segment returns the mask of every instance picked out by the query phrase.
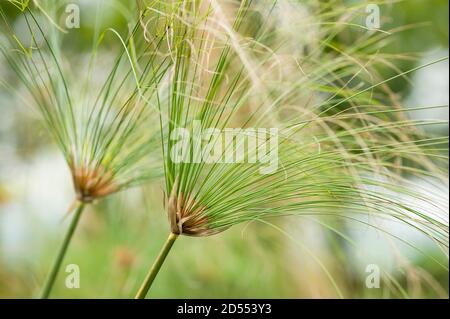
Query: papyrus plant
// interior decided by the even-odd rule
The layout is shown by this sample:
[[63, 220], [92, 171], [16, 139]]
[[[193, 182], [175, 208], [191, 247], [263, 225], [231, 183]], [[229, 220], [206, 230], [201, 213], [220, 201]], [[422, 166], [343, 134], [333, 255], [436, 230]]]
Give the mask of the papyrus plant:
[[[28, 92], [24, 98], [39, 110], [48, 130], [56, 142], [66, 161], [72, 177], [75, 194], [72, 220], [42, 292], [43, 299], [49, 296], [68, 246], [85, 206], [94, 201], [162, 175], [158, 148], [160, 144], [155, 138], [154, 110], [146, 106], [152, 102], [156, 83], [164, 76], [164, 58], [148, 53], [149, 44], [145, 42], [139, 30], [138, 16], [129, 25], [134, 25], [128, 35], [123, 36], [113, 28], [103, 30], [98, 27], [94, 36], [92, 50], [77, 59], [66, 55], [62, 47], [62, 40], [65, 31], [63, 27], [56, 24], [55, 11], [66, 2], [50, 2], [34, 1], [34, 7], [27, 2], [20, 6], [16, 0], [12, 3], [4, 2], [0, 4], [2, 42], [0, 48], [9, 65]], [[12, 4], [19, 7], [27, 32], [21, 34], [11, 26], [2, 8]], [[101, 47], [105, 38], [113, 39], [119, 49], [112, 57]], [[102, 70], [106, 70], [106, 75], [101, 79]], [[159, 46], [161, 42], [152, 45]]]
[[[413, 176], [421, 178], [428, 177], [446, 184], [447, 156], [447, 138], [424, 136], [419, 127], [431, 124], [435, 121], [411, 121], [387, 85], [391, 80], [406, 76], [415, 70], [403, 72], [392, 78], [383, 78], [377, 71], [380, 65], [394, 68], [394, 61], [409, 58], [405, 55], [382, 54], [382, 47], [389, 39], [389, 32], [368, 32], [363, 25], [355, 23], [365, 4], [350, 7], [339, 0], [329, 2], [184, 0], [180, 1], [144, 1], [146, 9], [159, 17], [142, 23], [148, 41], [152, 42], [163, 32], [167, 43], [160, 54], [170, 54], [172, 64], [169, 78], [159, 83], [158, 104], [160, 111], [165, 180], [166, 208], [170, 226], [169, 237], [135, 297], [144, 298], [176, 239], [183, 235], [203, 237], [219, 233], [236, 224], [286, 215], [329, 215], [359, 223], [364, 216], [399, 221], [427, 235], [445, 252], [448, 248], [448, 214], [444, 205], [416, 192], [410, 180]], [[253, 135], [261, 128], [277, 128], [277, 169], [269, 174], [261, 174], [261, 164], [247, 160], [258, 146], [270, 144], [271, 136], [262, 137]], [[186, 143], [178, 132], [181, 127], [193, 134], [197, 127], [201, 130], [218, 129], [220, 133], [201, 135], [200, 147], [190, 140]], [[350, 28], [358, 28], [366, 31], [348, 47], [339, 47], [337, 39]], [[211, 148], [204, 150], [203, 145], [213, 143], [223, 159], [230, 155], [234, 162], [209, 162], [201, 160]], [[222, 139], [225, 128], [241, 128], [232, 139]], [[431, 213], [425, 209], [429, 202], [438, 207], [439, 214]], [[244, 146], [244, 160], [236, 162], [240, 146]], [[175, 157], [173, 148], [185, 145]]]

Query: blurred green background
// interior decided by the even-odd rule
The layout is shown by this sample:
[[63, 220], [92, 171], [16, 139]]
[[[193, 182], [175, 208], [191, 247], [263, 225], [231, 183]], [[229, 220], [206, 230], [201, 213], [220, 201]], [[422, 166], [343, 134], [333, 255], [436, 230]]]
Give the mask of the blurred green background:
[[[179, 298], [318, 298], [338, 296], [333, 281], [347, 298], [448, 297], [448, 271], [415, 250], [401, 244], [394, 249], [386, 237], [368, 227], [348, 224], [342, 221], [292, 217], [271, 221], [287, 233], [281, 232], [272, 227], [254, 222], [208, 238], [194, 238], [184, 237], [177, 241], [148, 297]], [[64, 218], [73, 198], [70, 175], [64, 161], [43, 127], [38, 114], [9, 92], [0, 87], [0, 298], [28, 298], [37, 296], [68, 223], [68, 218]], [[84, 214], [65, 261], [65, 265], [76, 264], [80, 266], [81, 284], [80, 289], [66, 289], [64, 282], [67, 274], [61, 271], [52, 296], [66, 298], [128, 298], [133, 296], [167, 236], [168, 225], [162, 204], [162, 183], [156, 183], [117, 194], [90, 207]], [[381, 6], [382, 28], [388, 29], [409, 25], [413, 27], [397, 34], [385, 51], [419, 53], [421, 58], [397, 66], [404, 70], [448, 54], [448, 0], [408, 0], [399, 2], [387, 1]], [[394, 82], [392, 87], [404, 104], [410, 106], [448, 104], [448, 61], [416, 72], [408, 81], [401, 79]], [[99, 1], [79, 1], [81, 8], [81, 28], [64, 36], [64, 47], [69, 57], [88, 53], [91, 49], [96, 7]], [[134, 14], [130, 1], [108, 1], [102, 16], [104, 26], [113, 26], [121, 30], [127, 30], [127, 16]], [[412, 238], [426, 254], [442, 258], [436, 248], [426, 240], [396, 225], [388, 225], [408, 238]], [[372, 264], [380, 266], [382, 282], [379, 289], [366, 288], [366, 267]], [[439, 109], [415, 116], [448, 119], [448, 109]], [[2, 81], [16, 81], [0, 56], [0, 77]], [[17, 24], [23, 23], [12, 6], [5, 6], [10, 18], [17, 17]], [[350, 235], [355, 245], [338, 236], [329, 227]], [[104, 51], [117, 49], [118, 42], [110, 39]], [[448, 126], [438, 128], [438, 134], [447, 135]], [[387, 77], [395, 75], [391, 69], [382, 70]], [[435, 189], [447, 198], [445, 189]]]

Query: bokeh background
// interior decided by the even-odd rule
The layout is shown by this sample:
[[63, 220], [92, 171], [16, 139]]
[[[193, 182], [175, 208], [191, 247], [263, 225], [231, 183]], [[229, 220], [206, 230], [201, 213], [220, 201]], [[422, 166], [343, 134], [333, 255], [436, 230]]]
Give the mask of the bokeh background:
[[[229, 231], [207, 238], [183, 238], [176, 242], [148, 297], [179, 298], [321, 298], [338, 296], [331, 276], [346, 298], [448, 297], [448, 270], [431, 261], [430, 255], [442, 260], [441, 254], [432, 243], [397, 225], [383, 225], [408, 238], [413, 238], [423, 253], [404, 245], [392, 242], [391, 238], [371, 228], [337, 221], [302, 217], [291, 217], [271, 221], [284, 231], [256, 222], [235, 227]], [[37, 296], [68, 223], [67, 213], [74, 196], [69, 172], [61, 155], [43, 126], [39, 114], [18, 97], [0, 86], [0, 298], [28, 298]], [[89, 207], [82, 217], [81, 223], [66, 257], [65, 264], [79, 264], [81, 275], [81, 288], [68, 290], [64, 285], [65, 275], [63, 268], [52, 295], [64, 298], [128, 298], [133, 296], [168, 233], [168, 225], [162, 204], [162, 183], [156, 182], [112, 196]], [[387, 1], [381, 6], [382, 28], [387, 29], [409, 25], [413, 26], [395, 35], [396, 39], [384, 50], [392, 52], [418, 53], [418, 60], [401, 62], [397, 69], [405, 70], [448, 55], [448, 0], [407, 0], [403, 1]], [[407, 79], [397, 79], [391, 87], [405, 106], [449, 105], [449, 75], [448, 60], [417, 71]], [[81, 8], [81, 28], [64, 39], [64, 48], [73, 55], [88, 53], [91, 49], [96, 10], [100, 0], [75, 1]], [[102, 24], [122, 30], [127, 30], [127, 19], [133, 7], [128, 0], [103, 1]], [[382, 270], [380, 289], [366, 288], [367, 266], [375, 264]], [[413, 113], [416, 118], [448, 120], [448, 107]], [[0, 79], [16, 86], [10, 71], [0, 56]], [[25, 22], [9, 6], [6, 12], [18, 28]], [[101, 54], [106, 57], [117, 48], [118, 42], [110, 40]], [[436, 134], [448, 135], [448, 126], [428, 127]], [[448, 195], [445, 186], [434, 191], [448, 202]], [[343, 240], [330, 227], [348, 235], [351, 241]], [[395, 76], [392, 69], [385, 68], [385, 77]]]

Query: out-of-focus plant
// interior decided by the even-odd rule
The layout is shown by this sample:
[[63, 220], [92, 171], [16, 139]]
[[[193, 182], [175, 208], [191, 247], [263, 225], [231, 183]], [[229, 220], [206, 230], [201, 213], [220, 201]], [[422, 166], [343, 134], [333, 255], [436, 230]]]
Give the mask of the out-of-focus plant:
[[[411, 121], [388, 87], [389, 81], [403, 77], [423, 66], [407, 71], [398, 70], [397, 76], [385, 80], [377, 73], [377, 66], [382, 65], [395, 69], [395, 60], [410, 59], [406, 55], [382, 54], [382, 48], [394, 31], [370, 30], [360, 22], [366, 4], [349, 5], [340, 1], [321, 2], [315, 1], [251, 1], [186, 0], [182, 1], [143, 1], [151, 16], [142, 23], [147, 40], [152, 43], [162, 35], [166, 38], [166, 45], [160, 48], [162, 55], [169, 54], [173, 63], [170, 71], [171, 77], [159, 83], [159, 105], [164, 161], [166, 206], [170, 227], [169, 237], [135, 297], [145, 297], [173, 244], [180, 235], [203, 237], [219, 233], [236, 224], [286, 215], [329, 215], [368, 225], [394, 236], [377, 224], [376, 219], [399, 221], [428, 236], [445, 252], [448, 248], [448, 214], [441, 200], [415, 190], [411, 177], [427, 178], [446, 183], [448, 138], [428, 136], [421, 133], [420, 126], [434, 124], [438, 121]], [[248, 159], [258, 148], [276, 142], [278, 169], [268, 174], [261, 174], [261, 165]], [[344, 47], [338, 38], [350, 28], [360, 30], [362, 35], [350, 46]], [[179, 128], [188, 128], [191, 136], [200, 131], [215, 128], [196, 142], [179, 135]], [[278, 128], [278, 133], [263, 137], [257, 135], [258, 128]], [[223, 139], [223, 132], [232, 127], [239, 128], [232, 139]], [[222, 162], [205, 162], [211, 151], [222, 158]], [[426, 210], [429, 204], [438, 207], [438, 214]], [[174, 156], [173, 150], [183, 143], [183, 151]], [[238, 160], [238, 149], [243, 146], [244, 157]], [[439, 260], [429, 257], [438, 264], [447, 269]], [[414, 245], [400, 238], [396, 238], [413, 247]]]
[[[155, 85], [165, 73], [164, 58], [151, 54], [144, 48], [149, 46], [140, 35], [138, 19], [127, 37], [123, 37], [113, 28], [105, 30], [97, 29], [94, 35], [94, 44], [89, 58], [79, 60], [65, 56], [62, 50], [62, 27], [58, 26], [52, 16], [64, 2], [33, 2], [36, 8], [32, 8], [29, 2], [9, 1], [23, 12], [22, 17], [27, 28], [27, 34], [23, 35], [16, 31], [7, 18], [2, 7], [9, 6], [8, 2], [0, 4], [0, 13], [2, 17], [1, 34], [3, 38], [0, 49], [10, 67], [28, 90], [31, 103], [37, 107], [45, 122], [46, 126], [62, 152], [72, 176], [76, 197], [70, 211], [74, 211], [73, 217], [42, 292], [42, 298], [49, 297], [60, 267], [83, 210], [86, 205], [96, 200], [155, 178], [162, 176], [160, 161], [159, 142], [155, 137], [155, 111], [147, 106], [154, 99]], [[98, 53], [104, 39], [111, 36], [120, 44], [120, 51], [108, 67], [109, 72], [99, 88], [96, 70], [101, 70], [103, 62]], [[12, 89], [6, 82], [2, 84]]]

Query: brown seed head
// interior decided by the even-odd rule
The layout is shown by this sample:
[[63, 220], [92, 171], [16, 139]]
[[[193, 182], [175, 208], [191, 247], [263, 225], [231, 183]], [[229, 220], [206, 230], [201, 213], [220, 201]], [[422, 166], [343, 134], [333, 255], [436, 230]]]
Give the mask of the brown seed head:
[[135, 263], [137, 258], [133, 251], [132, 251], [127, 247], [123, 247], [123, 246], [117, 248], [114, 253], [115, 257], [115, 262], [119, 268], [123, 269], [127, 269], [132, 268]]
[[[182, 192], [178, 197], [174, 189], [169, 198], [167, 207], [168, 211], [168, 216], [171, 229], [171, 232], [178, 235], [182, 234], [192, 236], [208, 236], [220, 232], [220, 230], [214, 229], [210, 229], [208, 221], [208, 217], [203, 214], [206, 208], [205, 206], [198, 204], [192, 196], [185, 196]], [[173, 188], [176, 189], [176, 183]]]
[[83, 202], [91, 202], [98, 198], [106, 196], [117, 191], [118, 189], [117, 185], [115, 184], [112, 172], [105, 169], [101, 166], [96, 166], [82, 165], [78, 167], [71, 166], [72, 177], [75, 189], [77, 195], [77, 199]]

